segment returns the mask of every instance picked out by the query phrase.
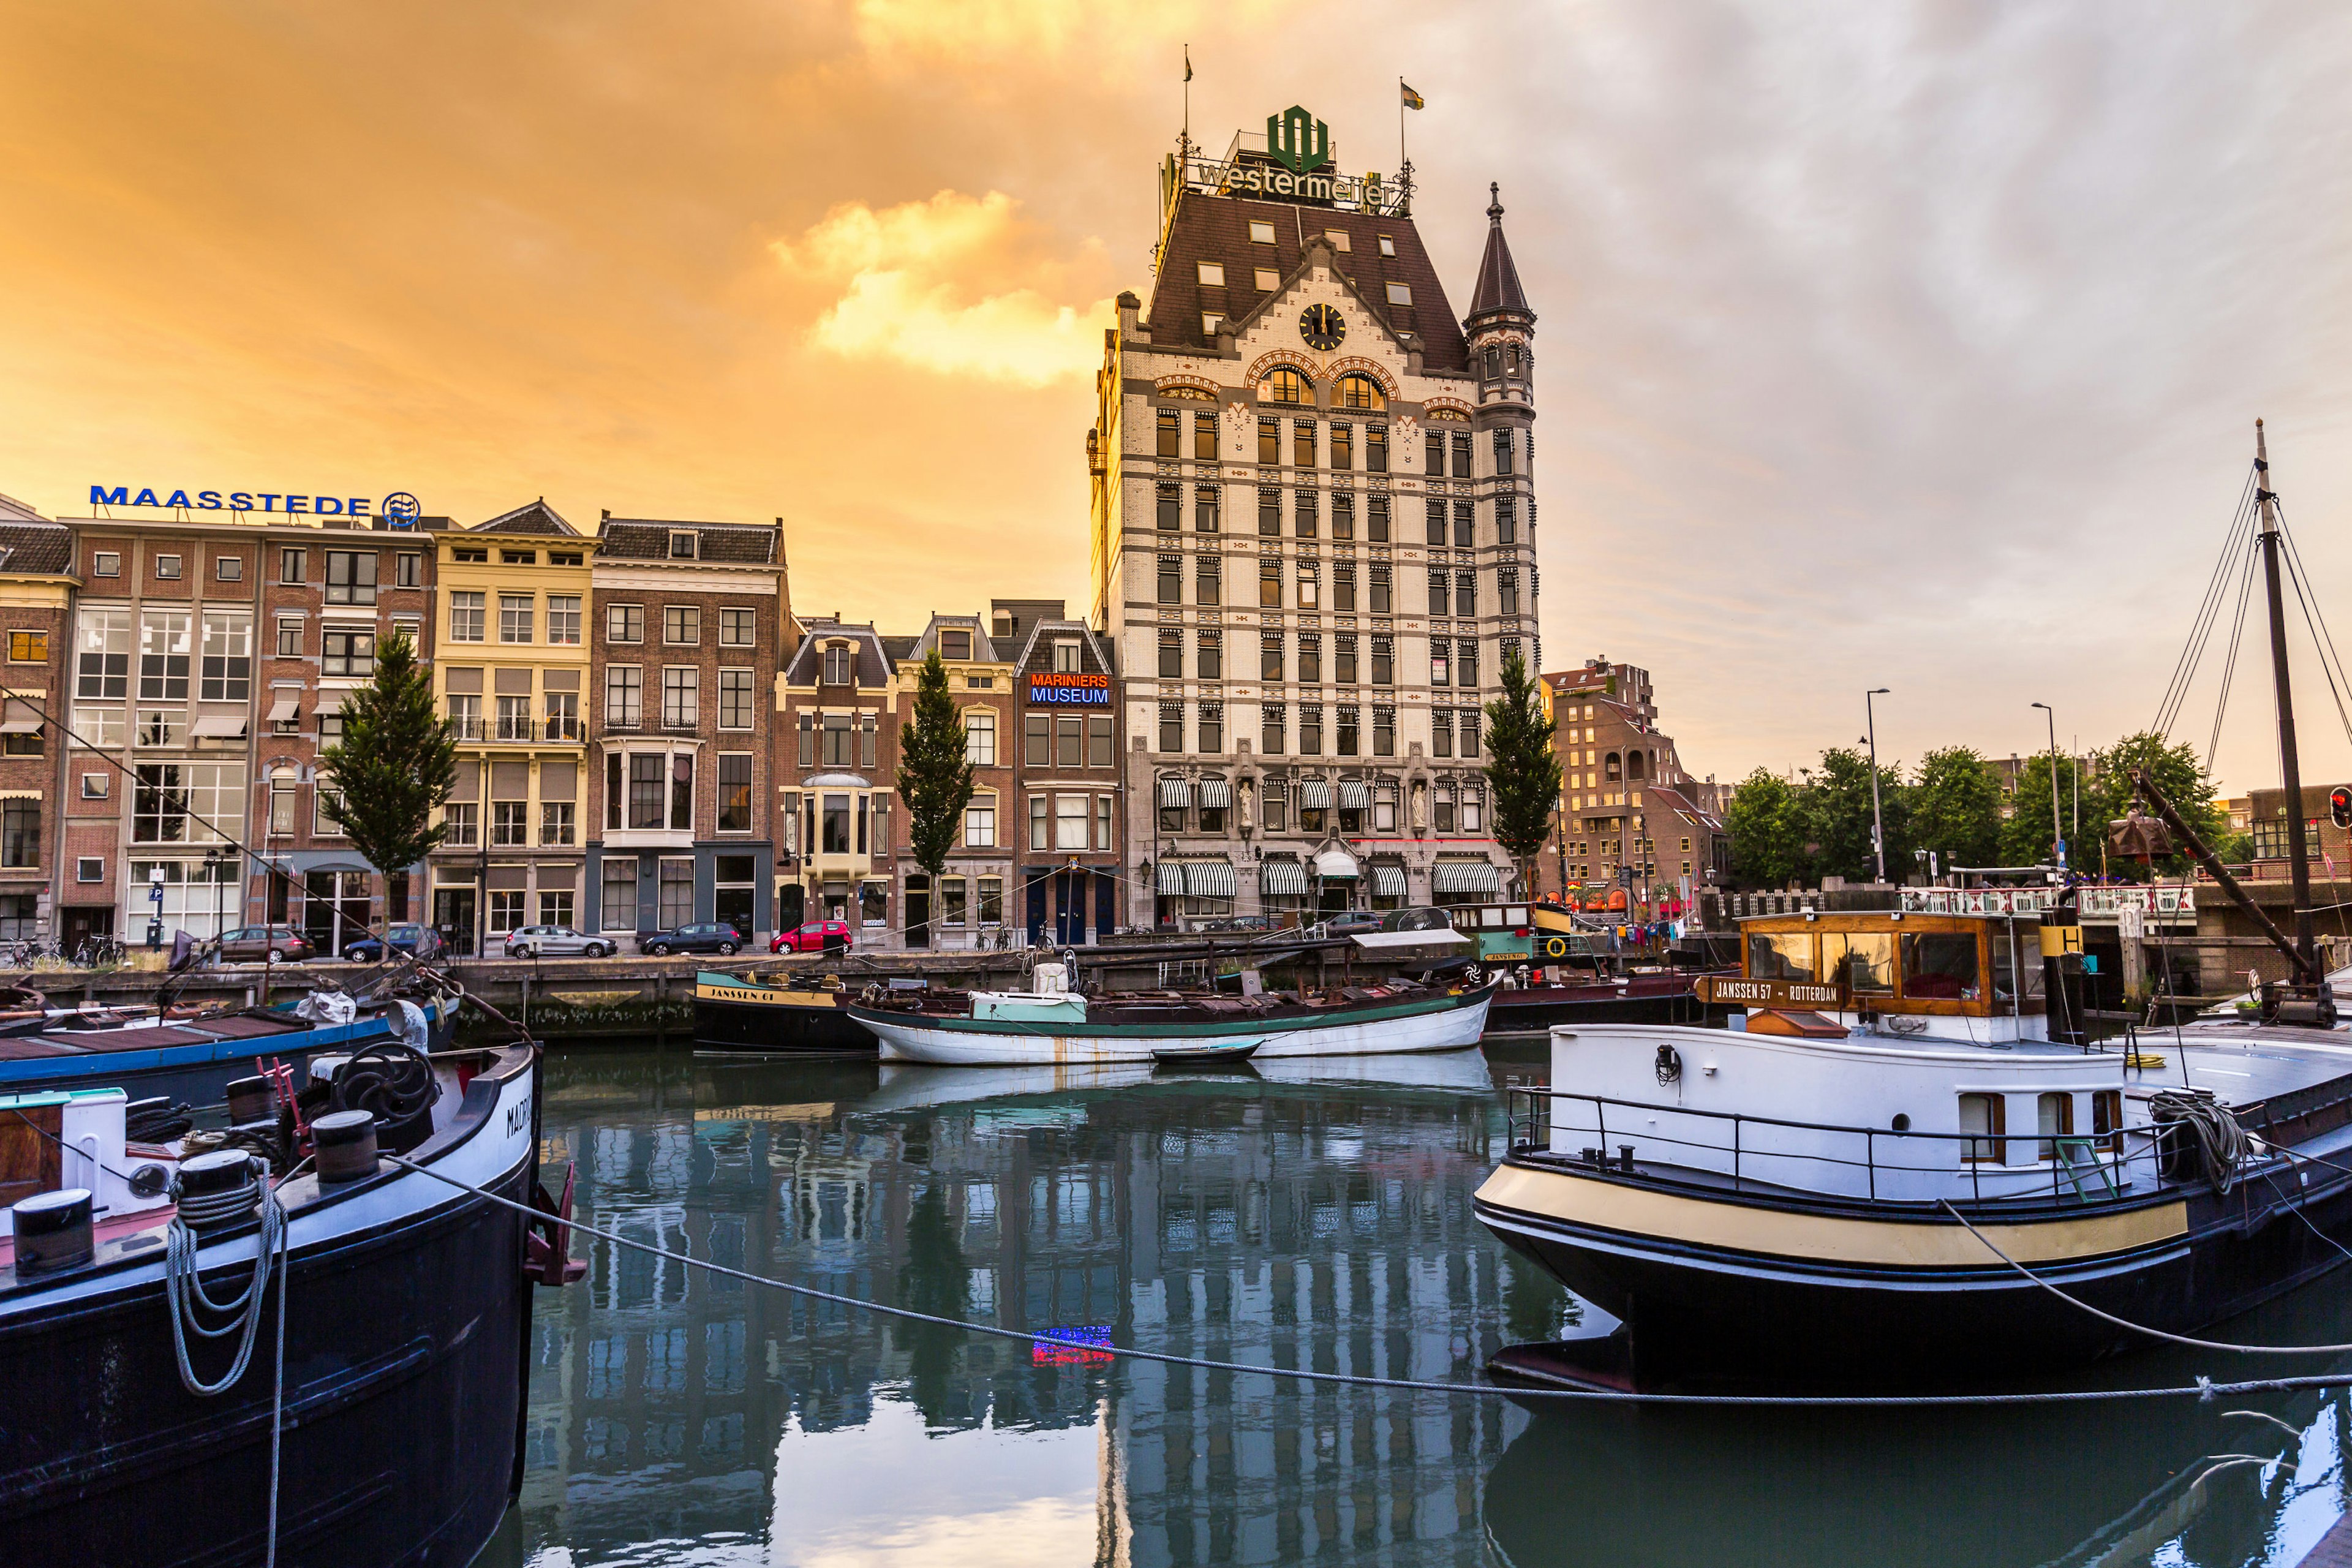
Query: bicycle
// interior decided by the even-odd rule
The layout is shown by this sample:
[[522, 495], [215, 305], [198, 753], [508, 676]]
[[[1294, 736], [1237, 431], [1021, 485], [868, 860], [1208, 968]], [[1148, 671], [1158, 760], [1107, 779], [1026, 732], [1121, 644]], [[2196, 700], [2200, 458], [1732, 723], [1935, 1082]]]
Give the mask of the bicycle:
[[93, 968], [117, 966], [123, 963], [127, 955], [124, 944], [110, 935], [85, 938], [76, 950], [72, 962], [78, 966]]

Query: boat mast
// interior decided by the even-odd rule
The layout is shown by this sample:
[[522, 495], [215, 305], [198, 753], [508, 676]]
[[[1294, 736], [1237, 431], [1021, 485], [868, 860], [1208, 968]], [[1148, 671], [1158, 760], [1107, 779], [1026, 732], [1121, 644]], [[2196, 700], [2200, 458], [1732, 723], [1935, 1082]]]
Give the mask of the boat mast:
[[2281, 535], [2273, 491], [2270, 485], [2263, 420], [2256, 419], [2256, 493], [2260, 521], [2258, 538], [2263, 556], [2269, 618], [2282, 777], [2287, 804], [2288, 851], [2295, 919], [2295, 943], [2306, 973], [2317, 974], [2299, 761], [2293, 710], [2280, 569]]

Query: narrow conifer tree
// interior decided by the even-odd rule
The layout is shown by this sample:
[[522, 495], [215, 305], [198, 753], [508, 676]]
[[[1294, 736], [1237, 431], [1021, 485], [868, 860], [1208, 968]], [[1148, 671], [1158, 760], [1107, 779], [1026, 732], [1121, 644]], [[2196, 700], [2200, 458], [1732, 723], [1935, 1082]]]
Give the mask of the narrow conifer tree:
[[913, 858], [936, 885], [960, 834], [964, 811], [974, 795], [974, 768], [969, 758], [965, 733], [950, 690], [945, 665], [935, 647], [920, 668], [913, 722], [902, 723], [896, 783], [907, 812]]
[[1553, 744], [1553, 726], [1544, 709], [1539, 679], [1530, 673], [1520, 652], [1515, 647], [1505, 656], [1501, 673], [1502, 695], [1486, 704], [1488, 759], [1483, 769], [1494, 796], [1492, 836], [1518, 868], [1520, 897], [1533, 899], [1539, 889], [1539, 855], [1553, 827], [1562, 784], [1562, 769]]
[[342, 705], [343, 737], [319, 753], [318, 770], [333, 793], [321, 795], [320, 810], [349, 837], [355, 851], [385, 878], [388, 920], [407, 919], [407, 869], [442, 843], [447, 828], [431, 822], [434, 812], [446, 801], [454, 786], [456, 772], [454, 728], [437, 714], [430, 668], [416, 662], [414, 645], [406, 632], [396, 632], [379, 647], [372, 681], [347, 695]]

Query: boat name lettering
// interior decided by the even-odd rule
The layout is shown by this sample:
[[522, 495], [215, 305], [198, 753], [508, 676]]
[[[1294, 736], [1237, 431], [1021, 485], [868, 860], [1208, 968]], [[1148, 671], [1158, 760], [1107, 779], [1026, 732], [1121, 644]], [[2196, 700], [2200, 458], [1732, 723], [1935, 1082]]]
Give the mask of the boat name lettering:
[[511, 1139], [528, 1131], [530, 1119], [529, 1100], [520, 1100], [507, 1108], [505, 1121], [505, 1137]]
[[1711, 978], [1708, 982], [1709, 1000], [1721, 1004], [1745, 1003], [1772, 1005], [1837, 1005], [1842, 1000], [1841, 989], [1836, 985], [1775, 980]]

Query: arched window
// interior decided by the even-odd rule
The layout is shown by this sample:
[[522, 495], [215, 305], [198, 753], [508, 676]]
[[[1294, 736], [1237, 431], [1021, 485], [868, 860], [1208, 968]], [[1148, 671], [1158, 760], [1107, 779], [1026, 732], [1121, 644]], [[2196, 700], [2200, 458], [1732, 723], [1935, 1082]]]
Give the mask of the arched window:
[[1287, 367], [1278, 367], [1268, 374], [1261, 384], [1261, 397], [1266, 401], [1283, 404], [1305, 404], [1311, 401], [1311, 384], [1297, 370]]
[[1643, 752], [1636, 751], [1629, 753], [1627, 757], [1628, 776], [1630, 780], [1639, 782], [1644, 777], [1645, 764], [1645, 757]]
[[1604, 759], [1605, 777], [1608, 782], [1618, 782], [1622, 774], [1620, 753], [1610, 752]]
[[1351, 409], [1381, 410], [1385, 408], [1385, 395], [1377, 382], [1361, 374], [1342, 376], [1335, 386], [1336, 405]]

